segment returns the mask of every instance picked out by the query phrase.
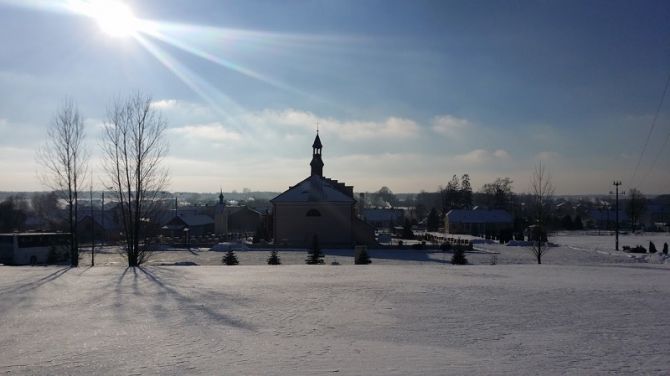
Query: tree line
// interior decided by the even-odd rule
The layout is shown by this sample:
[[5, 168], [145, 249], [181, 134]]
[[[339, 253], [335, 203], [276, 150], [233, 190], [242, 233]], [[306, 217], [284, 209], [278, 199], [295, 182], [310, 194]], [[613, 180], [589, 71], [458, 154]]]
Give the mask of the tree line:
[[[478, 191], [473, 190], [469, 174], [455, 175], [443, 186], [434, 191], [422, 191], [417, 194], [395, 194], [386, 186], [375, 192], [365, 194], [365, 206], [381, 208], [402, 207], [413, 209], [411, 217], [416, 222], [426, 219], [426, 226], [429, 231], [436, 231], [443, 222], [444, 217], [451, 209], [470, 209], [477, 207], [488, 209], [502, 209], [512, 214], [514, 221], [514, 231], [520, 232], [535, 222], [538, 216], [542, 217], [546, 228], [554, 230], [580, 230], [584, 228], [586, 210], [614, 211], [614, 197], [596, 202], [585, 200], [578, 200], [575, 204], [584, 209], [571, 214], [558, 212], [553, 206], [561, 201], [552, 195], [543, 195], [541, 203], [537, 203], [537, 196], [546, 190], [535, 190], [533, 180], [539, 171], [532, 171], [530, 181], [530, 191], [523, 193], [515, 192], [512, 179], [508, 177], [497, 177], [493, 181], [482, 184]], [[648, 209], [649, 201], [637, 188], [632, 188], [621, 199], [620, 207], [622, 212], [628, 215], [631, 232], [641, 228], [641, 219]], [[546, 176], [541, 183], [546, 183], [547, 172], [544, 164], [538, 164], [534, 169], [541, 168]], [[538, 206], [542, 206], [542, 213], [538, 212]]]

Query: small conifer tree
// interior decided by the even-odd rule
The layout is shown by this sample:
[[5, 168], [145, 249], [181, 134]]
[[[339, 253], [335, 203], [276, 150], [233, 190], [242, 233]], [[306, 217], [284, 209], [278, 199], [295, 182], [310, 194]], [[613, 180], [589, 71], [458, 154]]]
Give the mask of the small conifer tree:
[[658, 251], [657, 250], [654, 243], [651, 240], [649, 243], [649, 253], [654, 254]]
[[239, 263], [238, 259], [234, 251], [229, 249], [222, 259], [222, 263], [226, 265], [238, 265]]
[[664, 255], [668, 255], [668, 245], [666, 241], [664, 244], [664, 246], [662, 251]]
[[324, 254], [321, 252], [317, 234], [313, 236], [312, 248], [308, 252], [306, 260], [305, 259], [306, 264], [313, 265], [324, 264], [324, 259], [323, 261]]
[[280, 265], [281, 263], [280, 256], [279, 258], [278, 251], [273, 249], [268, 259], [267, 260], [268, 265]]
[[465, 256], [465, 250], [463, 246], [459, 245], [458, 244], [455, 248], [454, 246], [454, 252], [452, 256], [451, 263], [454, 265], [466, 265], [468, 262]]
[[358, 251], [355, 256], [355, 260], [354, 261], [356, 265], [366, 265], [371, 263], [371, 261], [369, 255], [365, 246], [361, 246], [363, 247], [356, 247]]

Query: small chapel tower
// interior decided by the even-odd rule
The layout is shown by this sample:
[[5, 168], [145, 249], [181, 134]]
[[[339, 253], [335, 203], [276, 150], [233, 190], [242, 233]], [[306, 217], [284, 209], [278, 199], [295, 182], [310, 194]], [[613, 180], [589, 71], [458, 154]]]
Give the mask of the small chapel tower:
[[219, 199], [215, 209], [214, 216], [214, 230], [215, 234], [220, 235], [224, 235], [228, 233], [228, 213], [226, 209], [226, 205], [224, 200], [224, 196], [222, 190], [221, 190], [219, 195]]
[[315, 138], [314, 142], [312, 146], [313, 150], [313, 155], [312, 160], [310, 164], [311, 168], [311, 176], [317, 175], [323, 177], [323, 168], [324, 164], [322, 160], [322, 145], [317, 129], [317, 134]]

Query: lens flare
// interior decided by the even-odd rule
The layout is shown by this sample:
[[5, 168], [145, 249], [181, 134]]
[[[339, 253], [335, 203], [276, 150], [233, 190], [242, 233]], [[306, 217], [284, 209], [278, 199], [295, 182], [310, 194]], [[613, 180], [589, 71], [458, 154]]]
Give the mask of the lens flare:
[[110, 36], [115, 37], [126, 37], [134, 35], [139, 31], [139, 21], [135, 16], [129, 6], [119, 1], [113, 0], [96, 0], [94, 1], [75, 1], [69, 4], [71, 9], [94, 19], [98, 24], [101, 30]]

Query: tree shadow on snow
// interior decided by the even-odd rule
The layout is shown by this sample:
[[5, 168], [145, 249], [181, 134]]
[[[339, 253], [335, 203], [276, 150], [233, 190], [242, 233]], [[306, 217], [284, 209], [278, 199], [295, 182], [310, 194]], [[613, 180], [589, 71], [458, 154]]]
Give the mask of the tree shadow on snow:
[[52, 282], [60, 277], [71, 269], [69, 266], [67, 267], [63, 267], [47, 275], [37, 279], [31, 278], [27, 278], [19, 282], [17, 285], [4, 288], [0, 290], [0, 299], [2, 299], [2, 303], [0, 306], [0, 317], [3, 317], [2, 313], [14, 309], [29, 309], [37, 298], [36, 295], [36, 290], [43, 286]]
[[[374, 265], [374, 259], [398, 260], [403, 261], [428, 262], [442, 264], [446, 264], [450, 263], [452, 253], [432, 250], [395, 249], [369, 249], [368, 253]], [[431, 254], [436, 257], [431, 258]]]
[[72, 268], [68, 267], [63, 267], [47, 275], [36, 280], [28, 279], [24, 279], [19, 285], [10, 287], [0, 290], [0, 294], [11, 293], [16, 293], [21, 294], [38, 288], [44, 285], [57, 279], [70, 270]]
[[[133, 269], [133, 282], [132, 287], [134, 295], [140, 299], [145, 292], [138, 283], [138, 276], [144, 276], [144, 280], [149, 282], [160, 290], [159, 294], [163, 295], [170, 298], [180, 306], [184, 306], [186, 312], [190, 312], [188, 319], [194, 319], [192, 312], [199, 312], [222, 324], [245, 330], [255, 330], [252, 326], [238, 319], [232, 317], [221, 312], [221, 307], [212, 307], [213, 303], [218, 305], [232, 300], [219, 292], [213, 293], [195, 289], [188, 291], [192, 294], [187, 295], [181, 292], [174, 286], [168, 284], [160, 274], [174, 272], [173, 270], [154, 267], [150, 268], [140, 266]], [[154, 307], [154, 314], [157, 316], [170, 315], [174, 314], [174, 311], [166, 311], [162, 304]], [[181, 273], [175, 273], [174, 276], [181, 276]]]

